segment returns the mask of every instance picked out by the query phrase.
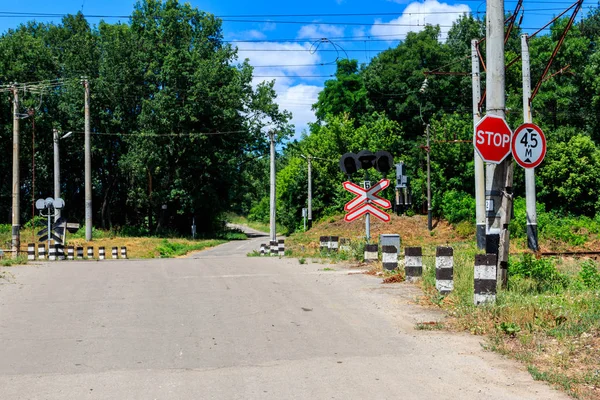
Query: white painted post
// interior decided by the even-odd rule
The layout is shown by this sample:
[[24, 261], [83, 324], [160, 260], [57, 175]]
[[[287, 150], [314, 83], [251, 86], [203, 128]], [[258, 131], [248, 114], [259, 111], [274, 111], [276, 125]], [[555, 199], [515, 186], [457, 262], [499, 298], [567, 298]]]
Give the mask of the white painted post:
[[421, 278], [423, 272], [422, 251], [422, 247], [405, 247], [405, 271], [406, 281], [413, 282]]
[[394, 270], [398, 268], [398, 251], [396, 246], [390, 245], [383, 245], [382, 248], [382, 262], [384, 270]]
[[442, 294], [449, 294], [453, 289], [453, 247], [438, 246], [436, 250], [436, 289]]
[[474, 282], [474, 304], [477, 305], [488, 302], [492, 303], [496, 301], [497, 269], [497, 256], [494, 254], [489, 254], [481, 255], [475, 255]]

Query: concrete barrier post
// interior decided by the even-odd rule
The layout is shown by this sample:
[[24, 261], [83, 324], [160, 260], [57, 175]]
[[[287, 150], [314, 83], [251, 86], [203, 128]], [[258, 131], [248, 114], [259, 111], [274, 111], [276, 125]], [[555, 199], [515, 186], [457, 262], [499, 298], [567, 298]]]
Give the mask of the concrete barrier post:
[[422, 277], [423, 270], [422, 253], [422, 247], [405, 247], [405, 269], [406, 281], [413, 282]]
[[439, 246], [436, 249], [436, 289], [442, 294], [449, 294], [453, 289], [453, 247]]
[[260, 247], [260, 255], [263, 256], [266, 254], [266, 250], [267, 246], [266, 244], [261, 244]]
[[328, 251], [329, 247], [329, 236], [321, 236], [320, 239], [320, 249], [323, 253], [323, 251]]
[[339, 248], [339, 236], [330, 236], [329, 245], [329, 250], [334, 252], [338, 252]]
[[277, 256], [278, 254], [278, 242], [276, 241], [270, 241], [270, 256]]
[[496, 273], [496, 254], [475, 255], [474, 280], [474, 304], [477, 305], [488, 302], [490, 303], [494, 303], [496, 299], [497, 276]]
[[28, 246], [28, 260], [31, 261], [35, 260], [35, 243], [29, 243]]
[[60, 260], [65, 260], [64, 244], [58, 244], [56, 245], [57, 249], [57, 259]]
[[38, 259], [41, 260], [45, 260], [46, 258], [46, 251], [45, 244], [38, 244]]
[[348, 252], [351, 250], [350, 245], [350, 240], [346, 238], [340, 238], [339, 246], [339, 250], [344, 252]]
[[49, 257], [47, 258], [51, 261], [56, 261], [57, 257], [57, 245], [50, 245], [48, 250]]
[[92, 246], [88, 246], [90, 247], [87, 247], [87, 259], [93, 259], [94, 257], [94, 248]]
[[103, 247], [99, 247], [98, 252], [98, 259], [100, 260], [104, 260], [105, 258], [105, 247], [101, 246]]
[[77, 247], [77, 253], [76, 251], [77, 257], [76, 255], [77, 259], [83, 259], [84, 253], [84, 248], [82, 247]]
[[366, 244], [365, 246], [364, 259], [365, 262], [371, 262], [378, 261], [378, 245], [376, 244]]
[[398, 252], [396, 246], [384, 245], [382, 248], [382, 262], [384, 270], [394, 270], [398, 268]]
[[118, 247], [112, 247], [112, 259], [118, 259]]
[[285, 256], [285, 244], [284, 239], [279, 239], [278, 242], [278, 255], [281, 257]]
[[126, 259], [128, 258], [127, 255], [127, 250], [126, 246], [122, 246], [121, 249], [121, 257], [122, 259]]
[[67, 259], [70, 260], [74, 260], [74, 256], [75, 250], [74, 246], [68, 246], [67, 249]]

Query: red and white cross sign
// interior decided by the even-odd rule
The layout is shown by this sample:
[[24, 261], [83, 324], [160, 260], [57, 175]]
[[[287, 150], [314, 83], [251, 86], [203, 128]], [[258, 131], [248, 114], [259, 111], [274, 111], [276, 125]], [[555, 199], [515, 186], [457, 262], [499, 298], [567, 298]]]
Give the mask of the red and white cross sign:
[[388, 179], [382, 179], [375, 185], [368, 189], [365, 189], [351, 182], [344, 182], [343, 187], [350, 192], [357, 195], [354, 199], [345, 205], [344, 210], [350, 212], [344, 217], [345, 221], [349, 222], [353, 221], [363, 215], [369, 213], [375, 216], [385, 222], [390, 222], [390, 215], [372, 205], [373, 204], [386, 209], [391, 208], [391, 202], [376, 195], [376, 194], [385, 189], [389, 186], [390, 182]]

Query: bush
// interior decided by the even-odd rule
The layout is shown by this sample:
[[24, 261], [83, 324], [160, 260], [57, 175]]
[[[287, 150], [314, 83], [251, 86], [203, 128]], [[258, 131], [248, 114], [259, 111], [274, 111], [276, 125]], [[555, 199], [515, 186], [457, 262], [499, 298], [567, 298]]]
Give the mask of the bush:
[[587, 260], [582, 263], [580, 273], [579, 271], [579, 276], [582, 281], [586, 287], [595, 290], [600, 289], [600, 272], [598, 271], [598, 267], [594, 261], [590, 260]]
[[511, 288], [520, 288], [521, 290], [526, 287], [530, 290], [540, 293], [549, 291], [556, 292], [561, 292], [568, 286], [569, 280], [567, 276], [559, 272], [555, 267], [553, 259], [546, 258], [534, 259], [531, 254], [523, 254], [518, 261], [509, 260], [509, 284]]
[[442, 198], [441, 207], [440, 207], [444, 218], [451, 224], [456, 224], [462, 221], [475, 221], [475, 199], [468, 194], [461, 191], [452, 190], [445, 193]]

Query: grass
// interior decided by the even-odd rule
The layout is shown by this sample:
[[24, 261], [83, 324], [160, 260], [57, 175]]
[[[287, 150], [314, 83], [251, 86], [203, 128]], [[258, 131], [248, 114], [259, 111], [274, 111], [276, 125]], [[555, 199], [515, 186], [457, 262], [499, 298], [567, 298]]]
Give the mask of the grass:
[[[270, 232], [270, 224], [258, 221], [253, 221], [249, 220], [246, 217], [230, 213], [226, 215], [226, 220], [230, 223], [240, 225], [245, 225], [251, 228], [261, 232]], [[276, 223], [276, 230], [279, 235], [286, 230], [280, 225]]]
[[5, 254], [5, 258], [1, 259], [0, 262], [0, 266], [4, 266], [4, 267], [16, 265], [22, 265], [27, 264], [28, 260], [27, 261], [27, 256], [19, 255], [19, 256], [15, 258], [11, 258], [11, 254]]
[[193, 251], [198, 251], [224, 243], [227, 241], [215, 239], [209, 240], [203, 240], [190, 243], [180, 242], [164, 239], [160, 245], [156, 248], [161, 258], [171, 258], [185, 255]]

